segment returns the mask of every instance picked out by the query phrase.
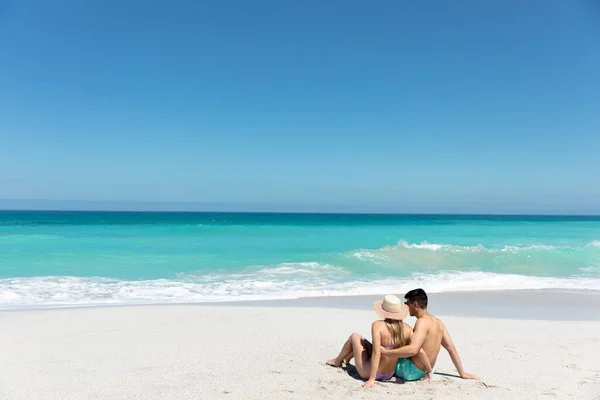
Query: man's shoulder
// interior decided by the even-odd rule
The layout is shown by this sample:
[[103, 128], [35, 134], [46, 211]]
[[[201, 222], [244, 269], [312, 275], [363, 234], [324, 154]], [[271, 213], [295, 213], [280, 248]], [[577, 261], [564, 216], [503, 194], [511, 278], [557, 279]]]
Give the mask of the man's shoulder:
[[432, 318], [432, 324], [435, 324], [438, 328], [440, 330], [445, 330], [445, 326], [442, 320], [432, 315], [429, 316]]
[[444, 329], [444, 325], [442, 321], [438, 318], [430, 314], [427, 315], [417, 319], [415, 326], [415, 329], [417, 326], [421, 326], [424, 328], [428, 328], [434, 326], [441, 327], [439, 328]]
[[428, 315], [418, 318], [417, 319], [415, 325], [415, 329], [420, 328], [424, 328], [422, 329], [428, 328], [432, 326], [434, 322], [430, 315]]

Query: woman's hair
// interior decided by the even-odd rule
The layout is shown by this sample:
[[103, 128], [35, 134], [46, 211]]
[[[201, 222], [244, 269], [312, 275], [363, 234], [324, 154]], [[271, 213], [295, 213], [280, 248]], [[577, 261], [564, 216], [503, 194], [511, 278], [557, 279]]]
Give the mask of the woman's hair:
[[404, 334], [404, 325], [402, 320], [396, 320], [387, 318], [383, 321], [387, 324], [391, 335], [391, 340], [393, 348], [398, 348], [403, 346], [407, 344]]

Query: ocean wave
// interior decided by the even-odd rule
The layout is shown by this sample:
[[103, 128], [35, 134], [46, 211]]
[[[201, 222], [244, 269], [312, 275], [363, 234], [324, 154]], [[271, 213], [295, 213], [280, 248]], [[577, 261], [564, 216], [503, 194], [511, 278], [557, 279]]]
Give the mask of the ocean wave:
[[334, 274], [349, 274], [351, 273], [342, 267], [327, 264], [323, 264], [316, 262], [302, 262], [298, 263], [282, 263], [275, 267], [265, 267], [258, 270], [257, 273], [268, 275], [289, 275], [296, 277], [304, 275], [320, 276]]
[[402, 271], [481, 270], [490, 272], [513, 273], [528, 275], [563, 275], [572, 271], [576, 272], [579, 268], [599, 265], [600, 257], [600, 247], [593, 242], [586, 245], [576, 246], [536, 244], [518, 245], [510, 245], [499, 247], [486, 247], [480, 244], [471, 246], [464, 246], [423, 242], [418, 244], [401, 241], [396, 245], [388, 246], [378, 249], [363, 249], [351, 251], [345, 254], [346, 259], [353, 259], [365, 263], [375, 264], [381, 267], [387, 267], [386, 272]]
[[61, 239], [64, 239], [64, 237], [60, 235], [52, 234], [36, 234], [14, 233], [0, 233], [0, 243], [4, 242], [11, 243], [16, 242], [45, 241]]
[[587, 274], [599, 274], [600, 276], [600, 266], [586, 266], [588, 267], [582, 267], [578, 270]]
[[414, 287], [423, 287], [430, 292], [472, 291], [528, 289], [577, 289], [600, 290], [600, 242], [595, 241], [577, 246], [534, 244], [488, 247], [481, 245], [465, 246], [431, 243], [409, 243], [402, 241], [396, 245], [375, 249], [362, 249], [321, 256], [316, 261], [283, 263], [240, 268], [182, 273], [162, 279], [130, 280], [95, 277], [53, 276], [1, 278], [0, 283], [0, 308], [87, 306], [94, 305], [185, 303], [285, 299], [304, 297], [353, 295], [372, 295], [386, 293], [402, 293]]
[[468, 252], [468, 253], [477, 252], [489, 252], [493, 253], [510, 252], [519, 252], [537, 250], [545, 250], [547, 251], [571, 249], [571, 250], [584, 249], [589, 246], [594, 247], [600, 247], [600, 241], [593, 241], [583, 246], [575, 246], [538, 244], [516, 245], [509, 245], [501, 247], [486, 247], [480, 244], [469, 246], [464, 246], [423, 242], [419, 244], [413, 243], [408, 243], [405, 241], [399, 241], [395, 246], [387, 246], [381, 249], [383, 251], [392, 251], [399, 248], [410, 249], [417, 249], [435, 251]]
[[411, 244], [401, 240], [397, 245], [390, 246], [386, 246], [380, 249], [366, 249], [356, 250], [349, 253], [352, 256], [362, 260], [381, 260], [390, 255], [396, 254], [405, 253], [409, 250], [419, 250], [425, 253], [449, 253], [462, 254], [485, 253], [492, 254], [515, 253], [544, 250], [551, 251], [569, 247], [559, 247], [546, 245], [507, 246], [496, 248], [490, 248], [479, 244], [471, 246], [463, 246], [423, 242], [419, 244], [413, 243]]
[[[303, 277], [297, 276], [293, 279], [277, 279], [277, 273], [263, 271], [237, 275], [214, 275], [189, 276], [175, 280], [164, 279], [131, 281], [101, 278], [68, 277], [64, 276], [0, 279], [0, 305], [1, 309], [106, 305], [188, 303], [260, 300], [289, 299], [305, 297], [355, 295], [373, 295], [385, 293], [403, 293], [415, 287], [423, 287], [429, 292], [507, 290], [530, 289], [577, 289], [600, 290], [600, 279], [591, 277], [538, 277], [522, 275], [475, 272], [445, 271], [433, 274], [416, 273], [404, 278], [344, 280], [324, 272]], [[292, 266], [278, 266], [280, 274], [284, 268], [297, 268]], [[322, 266], [325, 271], [331, 271], [331, 266]], [[321, 270], [321, 266], [315, 265], [313, 269]], [[283, 270], [287, 275], [291, 270]]]

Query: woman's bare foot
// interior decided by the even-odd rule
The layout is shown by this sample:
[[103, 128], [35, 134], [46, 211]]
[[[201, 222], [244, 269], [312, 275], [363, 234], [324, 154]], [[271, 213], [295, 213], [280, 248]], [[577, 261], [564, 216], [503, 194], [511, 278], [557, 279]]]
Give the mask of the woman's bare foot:
[[337, 358], [333, 358], [328, 360], [327, 360], [326, 364], [330, 366], [337, 367], [337, 368], [341, 368], [342, 366], [342, 362], [337, 360]]

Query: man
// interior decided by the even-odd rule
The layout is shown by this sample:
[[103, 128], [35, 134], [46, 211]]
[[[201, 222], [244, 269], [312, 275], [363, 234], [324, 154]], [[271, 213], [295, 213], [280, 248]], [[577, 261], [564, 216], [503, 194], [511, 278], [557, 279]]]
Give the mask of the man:
[[419, 380], [426, 374], [425, 367], [417, 355], [422, 347], [425, 352], [432, 366], [435, 366], [439, 352], [442, 346], [447, 350], [461, 378], [466, 379], [479, 379], [477, 376], [467, 373], [463, 369], [462, 363], [457, 351], [443, 323], [427, 311], [428, 299], [427, 295], [423, 289], [415, 289], [410, 291], [404, 296], [405, 302], [409, 309], [410, 315], [417, 318], [410, 344], [396, 349], [381, 349], [382, 353], [390, 356], [399, 358], [396, 365], [396, 374], [399, 378], [409, 381]]

